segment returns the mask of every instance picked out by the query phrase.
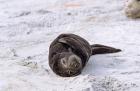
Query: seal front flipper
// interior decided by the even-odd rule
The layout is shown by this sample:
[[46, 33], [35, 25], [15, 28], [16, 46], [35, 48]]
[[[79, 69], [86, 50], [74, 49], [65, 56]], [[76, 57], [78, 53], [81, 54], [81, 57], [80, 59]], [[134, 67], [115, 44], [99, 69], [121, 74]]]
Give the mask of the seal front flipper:
[[80, 43], [79, 41], [73, 38], [69, 37], [63, 37], [65, 38], [61, 38], [57, 41], [63, 44], [65, 44], [69, 46], [71, 48], [67, 49], [71, 52], [72, 52], [72, 48], [74, 50], [76, 50], [83, 53], [83, 51], [85, 55], [86, 51]]
[[95, 45], [91, 45], [92, 53], [92, 55], [100, 54], [113, 53], [120, 52], [122, 50], [111, 47], [99, 44], [93, 44]]
[[[79, 45], [78, 44], [76, 40], [72, 38], [67, 37], [61, 38], [57, 41], [63, 44], [65, 44], [69, 46], [70, 48], [67, 49], [70, 51], [71, 51], [71, 48], [76, 49], [78, 47], [75, 47]], [[77, 45], [76, 46], [76, 44], [77, 44]]]
[[71, 36], [67, 37], [64, 37], [59, 39], [58, 42], [64, 44], [64, 45], [68, 45], [69, 46], [69, 50], [68, 48], [69, 52], [71, 52], [78, 56], [82, 59], [82, 66], [84, 67], [88, 61], [90, 56], [91, 56], [91, 48], [89, 44], [86, 42], [82, 40], [84, 39], [79, 39], [81, 38], [77, 36], [77, 38], [76, 38], [72, 36], [70, 37]]
[[[60, 43], [68, 45], [70, 47], [69, 50], [70, 52], [74, 52], [75, 53], [78, 55], [79, 53], [79, 56], [83, 56], [90, 57], [90, 52], [89, 54], [86, 48], [86, 46], [85, 46], [79, 41], [74, 38], [70, 37], [65, 37], [58, 40], [59, 43], [60, 41]], [[90, 46], [90, 45], [89, 44], [89, 46]]]

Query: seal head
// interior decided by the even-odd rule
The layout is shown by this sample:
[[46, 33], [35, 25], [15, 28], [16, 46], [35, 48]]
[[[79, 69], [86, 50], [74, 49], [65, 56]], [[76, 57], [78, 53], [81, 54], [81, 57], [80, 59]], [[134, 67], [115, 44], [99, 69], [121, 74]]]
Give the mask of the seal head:
[[82, 67], [82, 63], [81, 58], [76, 55], [73, 53], [69, 53], [63, 52], [65, 53], [61, 53], [59, 56], [59, 58], [57, 58], [58, 62], [55, 62], [53, 68], [53, 69], [55, 72], [57, 74], [63, 77], [69, 77], [79, 75], [81, 72]]

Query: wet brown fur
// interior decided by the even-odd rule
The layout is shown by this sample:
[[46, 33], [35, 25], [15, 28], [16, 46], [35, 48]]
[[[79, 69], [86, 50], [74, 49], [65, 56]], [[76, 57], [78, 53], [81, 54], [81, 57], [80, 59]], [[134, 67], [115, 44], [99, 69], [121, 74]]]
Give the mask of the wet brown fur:
[[[122, 50], [118, 49], [102, 45], [98, 44], [92, 45], [89, 44], [86, 40], [79, 36], [74, 34], [62, 34], [58, 36], [51, 44], [49, 50], [49, 65], [52, 70], [58, 75], [65, 77], [69, 77], [79, 75], [82, 71], [89, 59], [91, 55], [100, 54], [109, 53], [113, 53], [121, 51]], [[75, 55], [75, 61], [73, 61], [74, 59], [74, 57], [72, 61], [70, 60], [68, 60], [72, 62], [70, 63], [76, 66], [79, 66], [74, 68], [73, 67], [75, 66], [71, 66], [68, 68], [61, 67], [63, 66], [61, 62], [62, 59], [66, 59], [66, 63], [67, 62], [69, 57]]]

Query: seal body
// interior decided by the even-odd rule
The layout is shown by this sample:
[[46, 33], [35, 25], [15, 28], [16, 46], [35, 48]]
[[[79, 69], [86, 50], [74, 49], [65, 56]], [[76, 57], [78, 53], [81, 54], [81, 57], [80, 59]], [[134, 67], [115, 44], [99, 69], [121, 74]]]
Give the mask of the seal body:
[[[90, 45], [86, 40], [76, 35], [72, 34], [62, 34], [60, 35], [51, 43], [49, 51], [49, 64], [52, 70], [57, 74], [61, 76], [74, 76], [80, 74], [82, 70], [86, 64], [89, 59], [90, 55], [91, 57], [92, 51]], [[62, 67], [62, 65], [66, 65], [70, 65], [65, 62], [65, 64], [64, 62], [65, 61], [71, 58], [72, 59], [78, 60], [78, 62], [72, 61], [74, 62], [71, 62], [71, 66], [72, 67], [66, 68], [67, 67]], [[72, 64], [75, 65], [75, 69], [72, 65]], [[59, 64], [61, 63], [63, 62], [64, 64]], [[72, 60], [69, 60], [70, 61]], [[64, 61], [63, 60], [62, 62], [63, 59]]]
[[91, 55], [107, 53], [112, 53], [120, 51], [120, 50], [110, 47], [97, 44], [93, 45], [90, 45], [86, 40], [79, 36], [74, 34], [60, 34], [51, 44], [49, 50], [49, 65], [53, 72], [60, 76], [67, 77], [75, 76], [80, 74], [88, 61]]

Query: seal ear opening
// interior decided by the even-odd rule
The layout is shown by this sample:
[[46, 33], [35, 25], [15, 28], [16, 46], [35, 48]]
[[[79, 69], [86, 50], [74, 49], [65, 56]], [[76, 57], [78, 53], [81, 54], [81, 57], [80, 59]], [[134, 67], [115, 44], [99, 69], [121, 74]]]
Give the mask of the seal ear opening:
[[92, 51], [92, 55], [100, 54], [113, 53], [120, 52], [122, 50], [111, 47], [103, 45], [97, 44], [93, 44], [95, 45], [91, 45]]

